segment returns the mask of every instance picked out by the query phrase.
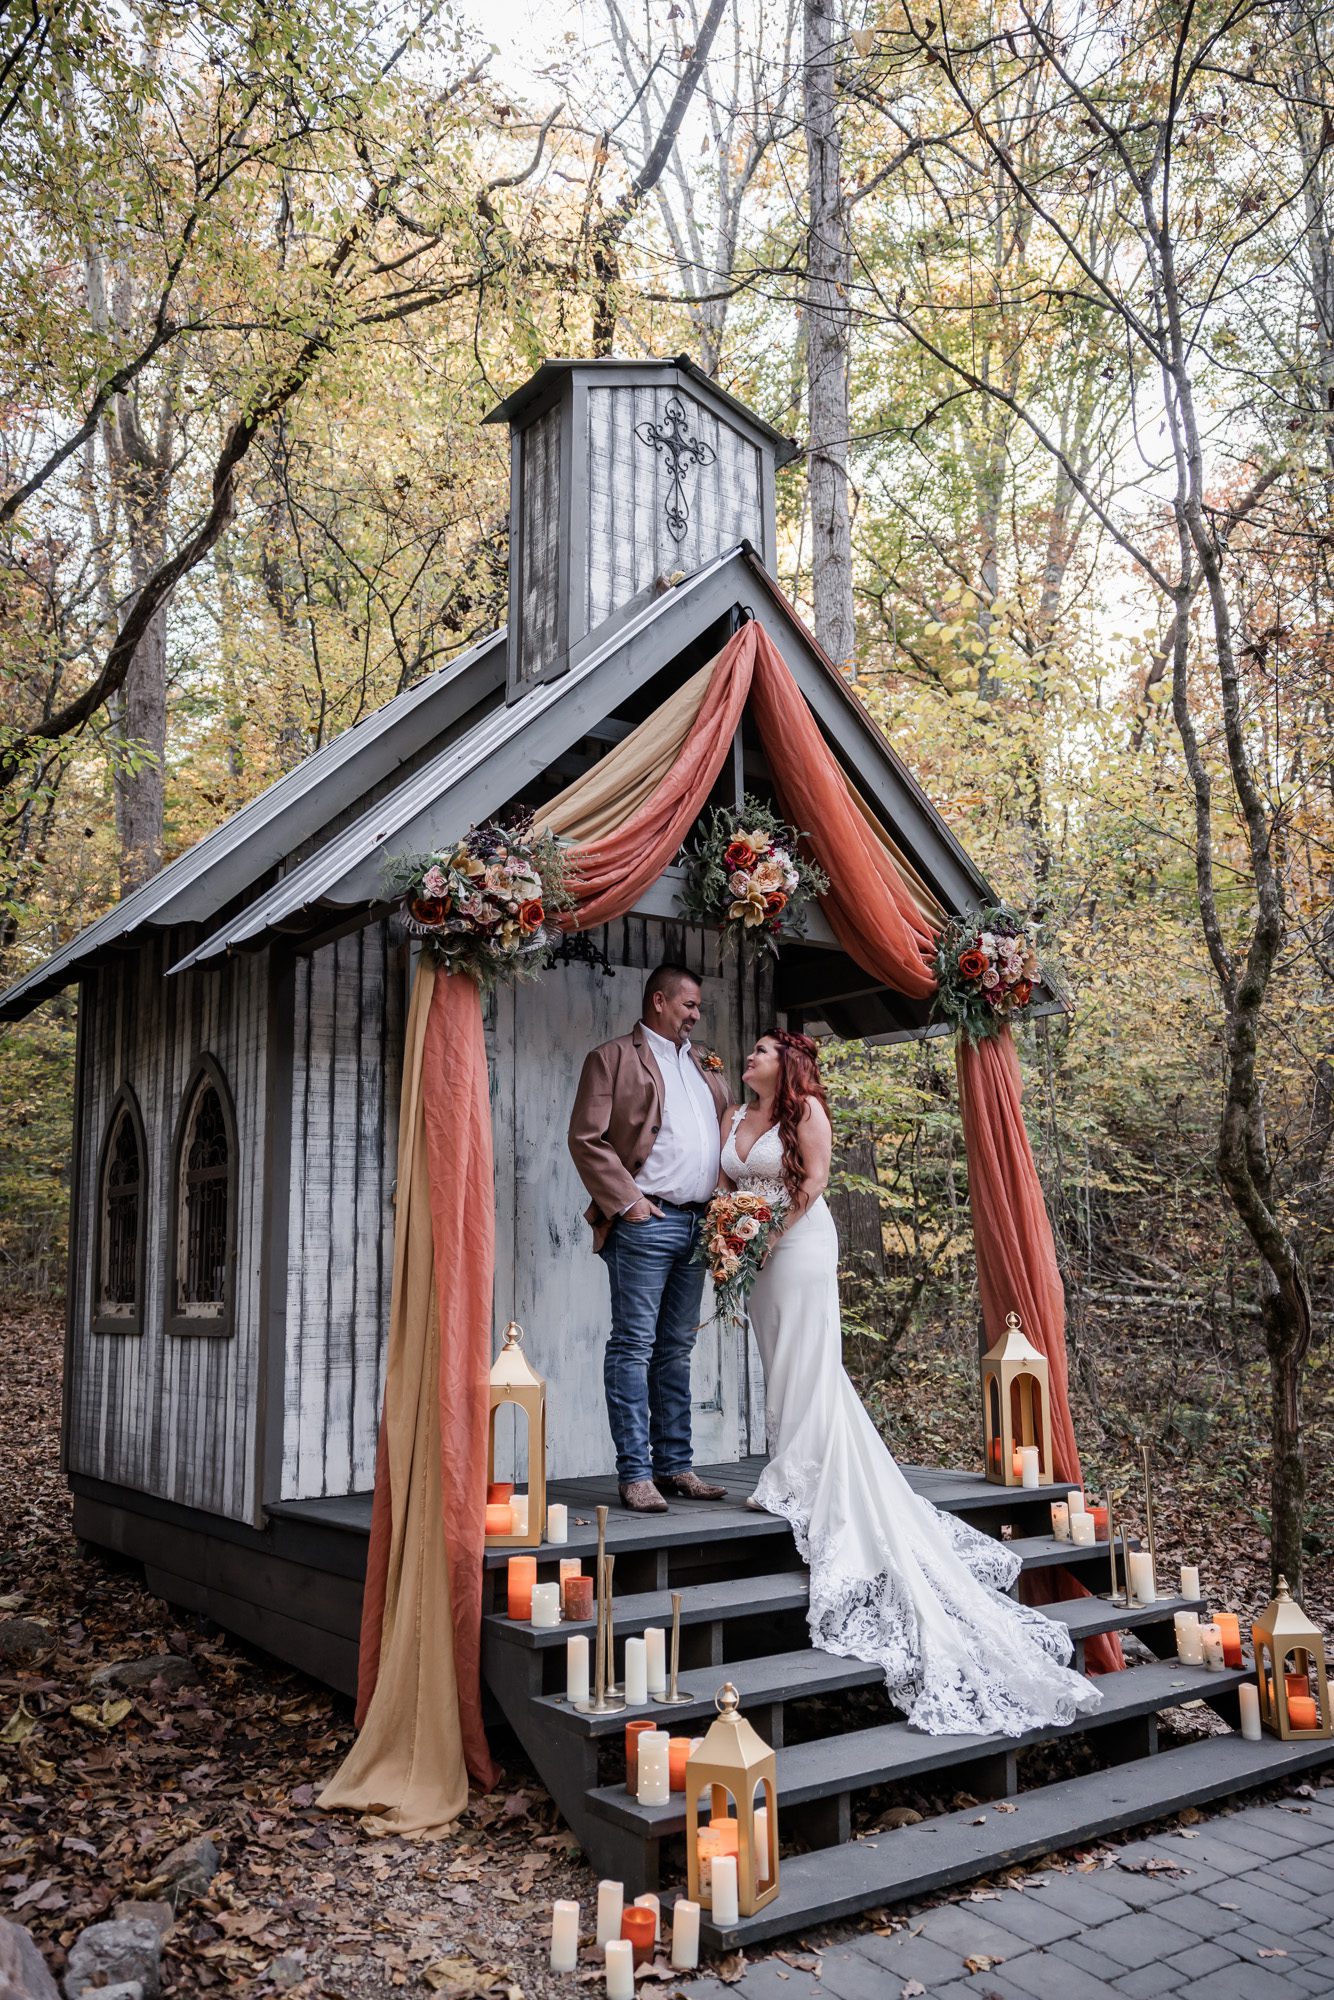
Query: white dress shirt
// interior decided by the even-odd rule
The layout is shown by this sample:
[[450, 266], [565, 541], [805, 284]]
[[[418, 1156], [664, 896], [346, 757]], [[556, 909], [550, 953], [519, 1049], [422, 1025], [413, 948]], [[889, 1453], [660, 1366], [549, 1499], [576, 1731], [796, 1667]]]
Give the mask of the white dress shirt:
[[663, 1087], [660, 1130], [635, 1180], [643, 1195], [681, 1205], [709, 1200], [717, 1185], [720, 1156], [720, 1124], [714, 1096], [692, 1056], [689, 1042], [677, 1045], [644, 1024], [644, 1043], [658, 1065]]

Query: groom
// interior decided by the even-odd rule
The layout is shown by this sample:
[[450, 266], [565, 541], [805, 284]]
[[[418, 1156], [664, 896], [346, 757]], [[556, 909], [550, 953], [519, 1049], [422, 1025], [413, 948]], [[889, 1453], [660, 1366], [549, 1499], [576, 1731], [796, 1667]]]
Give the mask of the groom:
[[604, 1360], [605, 1391], [622, 1503], [633, 1512], [667, 1512], [664, 1494], [707, 1500], [724, 1499], [727, 1489], [703, 1481], [691, 1468], [691, 1355], [699, 1323], [705, 1267], [694, 1260], [701, 1219], [719, 1180], [720, 1122], [731, 1098], [720, 1068], [704, 1067], [688, 1039], [700, 1015], [701, 986], [685, 967], [664, 963], [651, 974], [644, 991], [641, 1018], [632, 1031], [595, 1048], [585, 1060], [569, 1126], [568, 1146], [592, 1202], [586, 1213], [610, 1278], [612, 1323]]

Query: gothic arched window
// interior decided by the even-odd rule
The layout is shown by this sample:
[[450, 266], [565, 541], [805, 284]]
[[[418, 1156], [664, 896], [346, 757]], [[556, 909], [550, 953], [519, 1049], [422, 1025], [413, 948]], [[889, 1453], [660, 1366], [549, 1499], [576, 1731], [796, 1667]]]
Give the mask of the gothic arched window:
[[116, 1095], [101, 1153], [94, 1246], [92, 1316], [93, 1330], [99, 1332], [138, 1333], [143, 1324], [148, 1157], [141, 1116], [133, 1092], [126, 1086]]
[[171, 1238], [171, 1292], [167, 1331], [178, 1334], [231, 1334], [232, 1322], [236, 1164], [235, 1124], [225, 1080], [212, 1057], [202, 1057], [185, 1097], [176, 1143]]

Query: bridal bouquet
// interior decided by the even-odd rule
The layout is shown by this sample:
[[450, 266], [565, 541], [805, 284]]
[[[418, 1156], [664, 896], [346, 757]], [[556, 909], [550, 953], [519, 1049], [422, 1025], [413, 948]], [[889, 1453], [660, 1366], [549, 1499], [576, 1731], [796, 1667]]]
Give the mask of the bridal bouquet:
[[939, 985], [936, 1003], [938, 1010], [974, 1043], [993, 1035], [1029, 1005], [1038, 976], [1037, 940], [1019, 914], [998, 905], [949, 921], [937, 940], [936, 972]]
[[699, 1256], [709, 1269], [719, 1307], [729, 1317], [744, 1318], [746, 1300], [757, 1279], [768, 1244], [781, 1227], [785, 1202], [774, 1202], [752, 1192], [724, 1191], [713, 1196], [704, 1219]]
[[739, 810], [721, 807], [709, 813], [701, 839], [683, 854], [687, 879], [680, 903], [688, 920], [721, 930], [724, 944], [734, 944], [744, 952], [760, 946], [776, 952], [778, 939], [802, 934], [806, 904], [829, 886], [826, 876], [799, 853], [800, 834], [749, 794]]
[[570, 906], [561, 847], [554, 839], [534, 836], [530, 819], [506, 827], [490, 822], [473, 828], [453, 845], [437, 853], [403, 858], [389, 865], [388, 879], [407, 927], [448, 971], [466, 973], [485, 991], [500, 980], [532, 977], [543, 969], [559, 936], [555, 913]]

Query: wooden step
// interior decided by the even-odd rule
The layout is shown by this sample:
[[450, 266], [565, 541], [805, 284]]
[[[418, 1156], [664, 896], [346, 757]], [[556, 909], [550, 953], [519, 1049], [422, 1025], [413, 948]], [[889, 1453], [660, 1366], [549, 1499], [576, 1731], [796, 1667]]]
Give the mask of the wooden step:
[[[680, 1588], [682, 1628], [803, 1610], [808, 1599], [808, 1573], [804, 1567]], [[1021, 1556], [1025, 1569], [1061, 1566], [1076, 1574], [1100, 1568], [1099, 1583], [1110, 1572], [1107, 1545], [1079, 1549], [1049, 1537], [1015, 1539], [1006, 1545]], [[484, 1618], [484, 1632], [493, 1639], [542, 1651], [561, 1646], [574, 1630], [593, 1631], [591, 1620], [580, 1626], [539, 1627], [495, 1611]], [[650, 1625], [670, 1625], [673, 1594], [666, 1589], [615, 1597], [615, 1628], [618, 1637], [637, 1635]]]
[[[1195, 1700], [1214, 1700], [1252, 1677], [1252, 1669], [1212, 1672], [1173, 1661], [1137, 1667], [1102, 1679], [1103, 1705], [1095, 1714], [1080, 1716], [1068, 1725], [1037, 1729], [1015, 1738], [992, 1735], [928, 1735], [901, 1721], [777, 1750], [779, 1800], [789, 1806], [914, 1779], [945, 1766], [960, 1766], [1031, 1745], [1113, 1726]], [[665, 1806], [642, 1805], [621, 1785], [611, 1785], [592, 1792], [591, 1803], [599, 1814], [643, 1838], [659, 1839], [681, 1833], [685, 1825], [684, 1796], [676, 1793]]]
[[651, 1702], [605, 1714], [580, 1714], [561, 1696], [535, 1696], [533, 1706], [546, 1721], [581, 1737], [595, 1737], [619, 1733], [628, 1721], [652, 1716], [679, 1733], [675, 1725], [714, 1714], [717, 1689], [729, 1681], [737, 1688], [743, 1709], [784, 1704], [852, 1688], [882, 1684], [880, 1668], [859, 1660], [844, 1659], [806, 1647], [799, 1650], [690, 1670], [681, 1676], [681, 1692], [690, 1694], [690, 1701], [670, 1708]]
[[[1006, 1545], [1021, 1556], [1025, 1570], [1047, 1567], [1062, 1567], [1076, 1573], [1099, 1566], [1110, 1588], [1110, 1550], [1107, 1542], [1099, 1542], [1081, 1547], [1048, 1534], [1011, 1538]], [[1123, 1562], [1126, 1549], [1139, 1549], [1138, 1537], [1131, 1537], [1127, 1543], [1118, 1535], [1118, 1566]], [[1118, 1578], [1124, 1588], [1123, 1570]]]
[[726, 1951], [849, 1916], [861, 1910], [908, 1901], [1027, 1860], [1169, 1816], [1183, 1809], [1284, 1779], [1334, 1759], [1334, 1741], [1282, 1744], [1269, 1737], [1255, 1744], [1232, 1734], [1203, 1738], [1163, 1753], [1011, 1796], [1014, 1811], [999, 1813], [993, 1805], [970, 1808], [855, 1841], [782, 1860], [779, 1897], [756, 1916], [718, 1927], [705, 1912], [701, 1938], [711, 1950]]

